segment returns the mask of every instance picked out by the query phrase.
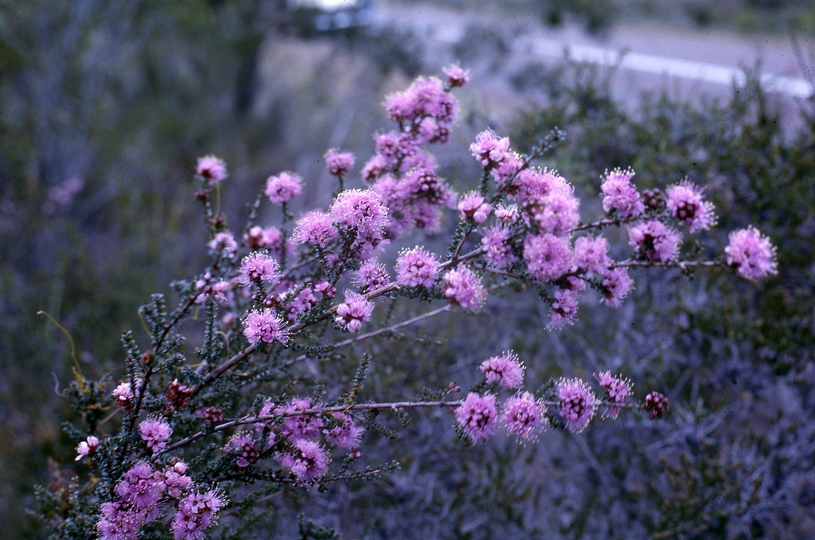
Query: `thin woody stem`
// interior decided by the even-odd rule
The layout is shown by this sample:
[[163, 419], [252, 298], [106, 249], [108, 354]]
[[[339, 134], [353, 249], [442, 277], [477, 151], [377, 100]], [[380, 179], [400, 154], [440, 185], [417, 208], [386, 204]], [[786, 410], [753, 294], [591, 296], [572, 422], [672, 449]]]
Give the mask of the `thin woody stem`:
[[[312, 416], [336, 413], [346, 413], [352, 411], [371, 411], [428, 408], [457, 408], [463, 404], [464, 400], [447, 401], [443, 400], [435, 401], [419, 401], [379, 402], [318, 407], [285, 411], [275, 414], [248, 416], [220, 424], [207, 431], [200, 431], [176, 442], [153, 454], [151, 459], [155, 460], [159, 456], [184, 446], [213, 433], [244, 425], [273, 421], [283, 417], [300, 416]], [[646, 405], [639, 403], [619, 403], [601, 400], [597, 406], [607, 405], [627, 409], [643, 409]], [[549, 400], [539, 400], [539, 403], [548, 407], [561, 407], [561, 401]]]

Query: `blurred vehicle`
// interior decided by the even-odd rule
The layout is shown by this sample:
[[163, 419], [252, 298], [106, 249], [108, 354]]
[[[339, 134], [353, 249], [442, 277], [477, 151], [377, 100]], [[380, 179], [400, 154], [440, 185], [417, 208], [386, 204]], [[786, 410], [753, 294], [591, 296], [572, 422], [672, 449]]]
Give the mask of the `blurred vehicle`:
[[286, 0], [286, 4], [293, 17], [293, 22], [304, 30], [308, 30], [320, 32], [327, 32], [338, 30], [352, 29], [370, 24], [372, 20], [372, 0]]

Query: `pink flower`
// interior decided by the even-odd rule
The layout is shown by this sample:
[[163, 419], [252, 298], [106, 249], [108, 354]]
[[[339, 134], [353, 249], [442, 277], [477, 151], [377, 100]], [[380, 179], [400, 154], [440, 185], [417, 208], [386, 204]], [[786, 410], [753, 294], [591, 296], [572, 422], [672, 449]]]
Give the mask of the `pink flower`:
[[609, 307], [616, 308], [620, 306], [622, 301], [633, 288], [633, 280], [629, 277], [627, 268], [617, 268], [609, 270], [602, 271], [602, 284], [604, 296], [599, 301]]
[[353, 154], [349, 152], [341, 152], [335, 149], [330, 149], [325, 155], [326, 165], [329, 172], [335, 176], [342, 176], [350, 171], [353, 167], [355, 162], [355, 158]]
[[597, 406], [597, 401], [594, 394], [585, 383], [585, 382], [578, 378], [571, 379], [561, 379], [557, 385], [557, 393], [561, 402], [559, 415], [563, 418], [566, 428], [571, 431], [578, 433], [582, 431], [593, 417]]
[[276, 282], [280, 276], [278, 271], [279, 267], [279, 263], [265, 252], [253, 252], [243, 258], [240, 269], [240, 273], [237, 279], [238, 283], [244, 286], [248, 286], [254, 283], [266, 282], [271, 283]]
[[484, 290], [479, 276], [471, 269], [464, 267], [448, 271], [444, 276], [441, 291], [444, 296], [449, 299], [452, 304], [457, 305], [470, 310], [477, 311], [483, 305], [486, 294]]
[[565, 196], [571, 196], [573, 188], [566, 180], [555, 171], [545, 169], [541, 170], [537, 169], [524, 169], [518, 173], [507, 190], [511, 197], [523, 203], [536, 199], [540, 199], [557, 194]]
[[514, 223], [518, 216], [518, 207], [514, 204], [507, 205], [499, 204], [495, 210], [495, 217], [501, 225], [507, 226]]
[[337, 196], [330, 208], [330, 216], [337, 225], [356, 232], [355, 248], [366, 244], [375, 247], [384, 239], [383, 232], [388, 223], [388, 212], [381, 199], [374, 191], [353, 189], [344, 191]]
[[435, 282], [438, 276], [440, 265], [434, 254], [428, 252], [422, 247], [417, 246], [409, 250], [403, 250], [398, 257], [395, 267], [395, 271], [397, 275], [397, 285], [408, 287], [420, 286], [431, 287]]
[[500, 423], [506, 427], [507, 431], [513, 434], [520, 439], [527, 440], [534, 439], [537, 432], [548, 424], [548, 420], [545, 415], [546, 411], [546, 407], [539, 401], [535, 399], [533, 395], [528, 392], [524, 392], [521, 394], [517, 394], [507, 400], [504, 406], [503, 412], [500, 418]]
[[606, 212], [616, 212], [618, 216], [624, 219], [635, 218], [642, 214], [644, 210], [644, 205], [640, 195], [636, 188], [631, 182], [631, 180], [635, 174], [631, 168], [624, 171], [620, 169], [616, 169], [606, 174], [601, 185], [601, 189], [603, 194], [603, 207]]
[[290, 402], [283, 407], [279, 407], [274, 410], [274, 414], [285, 415], [284, 422], [282, 428], [282, 434], [292, 440], [313, 438], [317, 437], [324, 425], [323, 419], [318, 414], [297, 414], [300, 412], [320, 407], [319, 403], [312, 404], [309, 400], [298, 398], [293, 398]]
[[483, 231], [482, 245], [490, 267], [501, 269], [506, 268], [517, 259], [513, 253], [510, 241], [510, 231], [500, 226], [494, 226]]
[[673, 229], [656, 220], [651, 220], [644, 223], [640, 223], [628, 227], [630, 241], [629, 245], [636, 247], [638, 254], [648, 260], [655, 261], [667, 261], [675, 259], [678, 254], [681, 235]]
[[130, 405], [131, 401], [135, 396], [131, 384], [127, 382], [124, 382], [120, 384], [113, 390], [112, 395], [114, 402], [117, 406], [125, 408]]
[[284, 320], [278, 316], [275, 310], [270, 307], [261, 311], [253, 311], [249, 312], [244, 320], [244, 334], [249, 342], [254, 344], [260, 341], [267, 343], [279, 342], [284, 345], [288, 339], [288, 332], [285, 328]]
[[207, 245], [210, 249], [215, 250], [218, 254], [230, 259], [234, 257], [237, 251], [238, 246], [232, 234], [228, 232], [218, 232], [215, 236]]
[[209, 185], [214, 185], [222, 181], [228, 177], [226, 166], [224, 161], [212, 155], [208, 155], [198, 159], [196, 170], [196, 174], [201, 177], [209, 183]]
[[281, 231], [274, 226], [264, 229], [259, 226], [252, 226], [243, 236], [243, 241], [244, 245], [250, 248], [266, 248], [275, 251], [280, 251], [283, 241], [283, 236]]
[[611, 418], [617, 418], [623, 404], [632, 391], [632, 383], [628, 380], [618, 376], [612, 376], [609, 370], [595, 376], [600, 384], [606, 389], [607, 398], [610, 403], [606, 408], [603, 416]]
[[463, 402], [455, 411], [456, 421], [466, 436], [467, 436], [474, 442], [481, 440], [485, 440], [494, 433], [497, 414], [496, 407], [496, 399], [494, 395], [487, 393], [482, 396], [471, 392], [467, 396]]
[[537, 224], [543, 232], [551, 233], [557, 236], [563, 236], [569, 233], [571, 228], [575, 227], [579, 221], [579, 215], [578, 211], [579, 201], [570, 192], [560, 191], [555, 191], [547, 195], [530, 197], [524, 201], [524, 211], [531, 221]]
[[486, 202], [483, 196], [473, 191], [463, 196], [460, 200], [457, 207], [460, 212], [460, 220], [466, 220], [471, 219], [476, 223], [482, 223], [488, 218], [492, 208], [490, 204]]
[[291, 172], [283, 172], [278, 175], [268, 177], [266, 184], [265, 193], [272, 203], [280, 205], [288, 202], [301, 193], [301, 179], [299, 175]]
[[485, 375], [487, 384], [500, 383], [501, 388], [520, 388], [523, 384], [523, 380], [525, 368], [516, 353], [508, 351], [499, 356], [491, 357], [481, 363], [480, 368]]
[[469, 70], [464, 70], [456, 62], [456, 64], [443, 68], [442, 70], [448, 78], [448, 82], [451, 87], [461, 87], [469, 81]]
[[376, 154], [364, 165], [361, 174], [364, 181], [371, 183], [381, 176], [388, 166], [388, 164], [384, 158], [380, 155]]
[[414, 198], [420, 198], [430, 203], [430, 204], [439, 206], [446, 205], [454, 201], [454, 195], [448, 186], [438, 177], [433, 169], [425, 166], [417, 166], [410, 169], [399, 186], [404, 191], [407, 196]]
[[325, 213], [317, 211], [312, 211], [301, 218], [293, 234], [294, 240], [301, 244], [306, 242], [311, 243], [323, 249], [327, 247], [333, 239], [337, 238], [339, 234], [333, 223], [332, 217]]
[[728, 265], [737, 268], [738, 275], [749, 280], [756, 280], [777, 273], [777, 265], [775, 248], [767, 237], [762, 235], [758, 230], [752, 227], [731, 232], [729, 236], [729, 243], [725, 250]]
[[686, 181], [669, 186], [666, 191], [667, 207], [673, 217], [689, 228], [690, 234], [706, 229], [715, 224], [716, 220], [713, 210], [713, 204], [703, 200], [702, 189], [690, 182]]
[[574, 246], [574, 264], [585, 270], [589, 277], [594, 272], [601, 273], [608, 269], [611, 263], [607, 254], [609, 248], [607, 240], [601, 236], [596, 238], [588, 236], [582, 236], [576, 239]]
[[388, 284], [390, 280], [386, 267], [372, 258], [364, 262], [352, 278], [352, 283], [364, 291], [370, 291], [375, 290]]
[[233, 436], [224, 448], [226, 452], [237, 450], [235, 463], [239, 468], [244, 468], [256, 462], [260, 457], [260, 451], [258, 450], [252, 437], [249, 433], [243, 432]]
[[80, 442], [76, 448], [77, 455], [76, 460], [77, 461], [81, 460], [84, 457], [89, 457], [93, 455], [98, 447], [100, 443], [99, 439], [92, 435], [87, 437], [85, 441]]
[[158, 418], [148, 418], [140, 423], [139, 428], [139, 433], [142, 440], [146, 442], [148, 449], [154, 453], [159, 451], [165, 448], [167, 442], [171, 435], [173, 430], [165, 420]]
[[531, 276], [535, 279], [542, 282], [553, 281], [568, 273], [572, 265], [573, 257], [567, 238], [560, 238], [548, 233], [541, 235], [528, 235], [525, 240], [523, 257], [527, 264], [527, 268]]
[[493, 168], [503, 162], [509, 152], [509, 146], [510, 142], [508, 137], [499, 138], [494, 131], [489, 129], [479, 133], [476, 137], [476, 141], [470, 145], [470, 151], [483, 167]]
[[317, 304], [318, 300], [314, 295], [311, 287], [305, 287], [290, 301], [288, 319], [291, 320], [296, 320], [299, 314], [303, 313], [310, 309]]
[[417, 149], [417, 142], [407, 134], [402, 134], [392, 131], [378, 135], [375, 139], [377, 153], [381, 155], [387, 165], [391, 166], [395, 165], [402, 159], [415, 153]]
[[154, 511], [161, 496], [165, 489], [161, 473], [156, 472], [148, 462], [138, 462], [123, 475], [124, 479], [115, 487], [115, 493], [124, 501], [133, 505], [137, 510], [150, 512]]
[[356, 333], [361, 329], [362, 323], [369, 320], [374, 308], [374, 304], [368, 300], [364, 295], [348, 290], [345, 293], [346, 301], [337, 306], [335, 321], [337, 325], [351, 333]]
[[226, 503], [225, 497], [215, 490], [211, 490], [205, 493], [191, 493], [179, 502], [178, 509], [173, 519], [171, 526], [175, 540], [205, 540], [206, 536], [204, 531], [215, 522], [215, 515]]
[[329, 429], [324, 430], [325, 435], [327, 440], [340, 448], [352, 450], [357, 447], [364, 429], [355, 426], [353, 420], [349, 415], [342, 413], [332, 413], [332, 417], [337, 421], [337, 425]]
[[299, 439], [293, 443], [293, 451], [283, 454], [279, 459], [282, 464], [290, 469], [300, 482], [309, 483], [316, 480], [327, 472], [330, 459], [329, 455], [318, 443], [305, 439]]
[[504, 153], [502, 161], [492, 168], [491, 175], [498, 185], [502, 186], [516, 175], [524, 165], [524, 160], [516, 153], [508, 151]]
[[164, 477], [163, 481], [165, 485], [167, 495], [171, 497], [177, 499], [184, 493], [190, 490], [193, 484], [192, 479], [185, 474], [187, 467], [183, 461], [179, 460], [174, 463], [171, 467], [167, 467], [163, 472]]
[[554, 301], [549, 312], [550, 320], [548, 328], [559, 328], [567, 324], [572, 325], [576, 319], [578, 307], [578, 293], [574, 290], [560, 289], [555, 292]]

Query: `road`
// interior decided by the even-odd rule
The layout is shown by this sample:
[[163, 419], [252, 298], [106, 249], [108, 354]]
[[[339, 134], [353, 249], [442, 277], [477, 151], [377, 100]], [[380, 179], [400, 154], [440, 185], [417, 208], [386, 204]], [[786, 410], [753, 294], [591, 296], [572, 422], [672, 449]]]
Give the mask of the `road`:
[[[459, 10], [444, 9], [423, 4], [380, 3], [376, 5], [375, 24], [406, 28], [438, 45], [451, 45], [470, 39], [469, 33], [475, 25], [500, 30], [509, 44], [511, 53], [503, 60], [508, 66], [537, 61], [546, 64], [558, 61], [566, 54], [574, 60], [606, 66], [619, 66], [614, 88], [615, 94], [634, 105], [641, 91], [668, 90], [674, 97], [691, 100], [704, 95], [724, 97], [730, 93], [733, 84], [742, 85], [746, 79], [743, 69], [760, 67], [761, 78], [766, 90], [785, 96], [792, 116], [797, 112], [795, 101], [811, 97], [815, 91], [806, 67], [800, 62], [789, 39], [779, 36], [748, 36], [720, 30], [692, 30], [656, 25], [617, 25], [608, 35], [601, 38], [588, 35], [576, 27], [568, 26], [557, 29], [545, 27], [537, 20], [496, 13], [482, 14]], [[799, 41], [810, 66], [815, 58], [815, 43], [804, 35]]]

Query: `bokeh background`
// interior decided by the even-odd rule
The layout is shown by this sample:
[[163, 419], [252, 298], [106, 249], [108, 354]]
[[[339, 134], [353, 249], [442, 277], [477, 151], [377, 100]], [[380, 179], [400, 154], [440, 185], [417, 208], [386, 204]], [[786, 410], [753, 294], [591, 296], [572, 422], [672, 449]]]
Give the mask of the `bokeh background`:
[[[333, 188], [321, 157], [330, 146], [354, 151], [361, 163], [373, 151], [372, 133], [388, 126], [380, 105], [385, 95], [456, 60], [472, 70], [472, 83], [459, 92], [463, 112], [449, 143], [437, 153], [445, 175], [460, 191], [480, 174], [465, 147], [486, 126], [510, 136], [516, 149], [527, 150], [555, 125], [567, 131], [567, 142], [544, 160], [576, 185], [584, 200], [583, 217], [599, 209], [599, 178], [605, 169], [632, 166], [642, 187], [661, 187], [686, 177], [706, 187], [719, 212], [719, 230], [701, 250], [726, 245], [726, 231], [753, 223], [778, 245], [779, 276], [754, 286], [728, 273], [636, 273], [637, 291], [619, 311], [584, 305], [577, 325], [559, 332], [545, 332], [546, 310], [531, 294], [495, 297], [483, 315], [428, 322], [399, 340], [377, 342], [371, 398], [404, 398], [423, 386], [474, 383], [476, 363], [511, 346], [526, 360], [529, 381], [615, 370], [633, 379], [638, 396], [661, 389], [672, 401], [672, 415], [656, 424], [633, 412], [614, 422], [595, 422], [584, 434], [544, 433], [537, 443], [521, 446], [501, 438], [471, 449], [457, 440], [446, 412], [417, 414], [396, 443], [367, 436], [364, 444], [372, 462], [399, 459], [403, 468], [380, 481], [334, 486], [326, 493], [294, 493], [270, 502], [271, 521], [259, 524], [258, 537], [296, 537], [301, 518], [356, 538], [815, 538], [815, 174], [815, 111], [813, 99], [768, 92], [759, 76], [769, 71], [812, 81], [815, 6], [804, 0], [598, 0], [366, 2], [361, 26], [325, 31], [316, 11], [295, 11], [276, 0], [11, 0], [0, 3], [0, 499], [2, 538], [41, 538], [45, 534], [27, 510], [35, 507], [34, 486], [49, 484], [49, 460], [71, 468], [76, 444], [60, 428], [71, 412], [59, 393], [71, 379], [71, 342], [39, 310], [48, 312], [71, 334], [82, 370], [90, 378], [122, 376], [121, 331], [139, 326], [136, 308], [175, 279], [193, 275], [205, 265], [205, 229], [193, 201], [192, 169], [198, 156], [214, 152], [230, 165], [223, 201], [235, 229], [245, 220], [246, 207], [268, 175], [292, 169], [308, 180], [300, 210], [328, 203]], [[514, 45], [524, 34], [618, 49], [645, 47], [665, 36], [731, 59], [745, 69], [746, 83], [726, 86], [633, 75], [618, 68], [528, 55]], [[407, 243], [444, 241], [412, 236]], [[345, 375], [327, 367], [325, 378]]]

